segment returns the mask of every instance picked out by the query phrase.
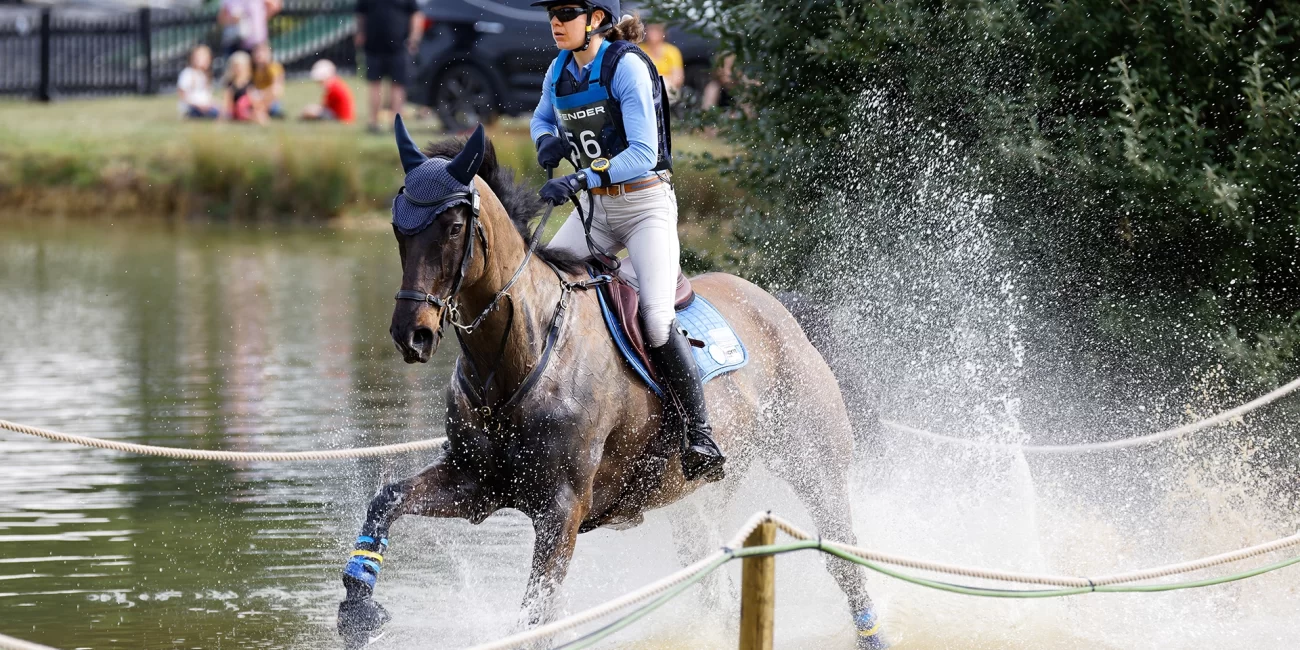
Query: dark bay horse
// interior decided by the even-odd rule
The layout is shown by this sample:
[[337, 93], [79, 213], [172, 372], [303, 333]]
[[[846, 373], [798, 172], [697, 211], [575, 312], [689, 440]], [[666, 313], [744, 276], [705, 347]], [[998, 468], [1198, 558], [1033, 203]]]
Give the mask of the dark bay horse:
[[[446, 445], [430, 465], [414, 476], [383, 487], [371, 502], [355, 553], [343, 575], [348, 597], [340, 606], [339, 629], [350, 647], [360, 647], [389, 617], [372, 597], [390, 525], [403, 514], [463, 519], [478, 524], [499, 509], [514, 508], [532, 518], [535, 545], [524, 605], [530, 626], [552, 617], [554, 596], [566, 573], [579, 533], [599, 526], [638, 520], [642, 511], [672, 504], [707, 484], [683, 478], [674, 445], [659, 445], [662, 403], [621, 358], [604, 324], [594, 289], [581, 284], [590, 279], [580, 262], [541, 248], [529, 255], [528, 226], [542, 206], [533, 191], [515, 182], [512, 171], [500, 165], [480, 129], [466, 144], [442, 143], [420, 153], [399, 121], [396, 131], [407, 172], [427, 157], [448, 159], [447, 170], [479, 195], [475, 202], [445, 209], [415, 235], [396, 234], [404, 273], [389, 332], [407, 363], [427, 362], [437, 347], [445, 321], [477, 324], [456, 330], [462, 349], [446, 395]], [[717, 272], [693, 278], [693, 288], [721, 311], [750, 350], [749, 365], [710, 381], [705, 388], [715, 430], [728, 457], [728, 478], [704, 490], [727, 490], [754, 462], [762, 462], [794, 488], [823, 536], [854, 545], [846, 483], [853, 442], [844, 404], [830, 369], [779, 300], [744, 279]], [[883, 647], [861, 568], [828, 556], [828, 567], [846, 596], [859, 631], [859, 648]], [[667, 457], [648, 463], [648, 449], [665, 448]]]

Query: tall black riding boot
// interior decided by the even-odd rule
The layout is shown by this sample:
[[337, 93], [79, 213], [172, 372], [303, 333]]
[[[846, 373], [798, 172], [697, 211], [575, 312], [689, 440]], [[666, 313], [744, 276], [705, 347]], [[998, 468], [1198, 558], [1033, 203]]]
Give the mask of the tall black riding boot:
[[681, 459], [684, 476], [689, 480], [701, 478], [711, 481], [722, 479], [725, 457], [713, 439], [701, 382], [689, 342], [674, 320], [670, 328], [669, 337], [664, 345], [647, 349], [666, 389], [675, 395], [683, 410], [685, 432]]

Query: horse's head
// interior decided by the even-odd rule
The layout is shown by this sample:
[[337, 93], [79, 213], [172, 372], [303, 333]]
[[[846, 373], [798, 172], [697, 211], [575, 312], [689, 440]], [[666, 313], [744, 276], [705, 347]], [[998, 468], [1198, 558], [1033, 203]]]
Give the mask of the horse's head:
[[398, 116], [395, 125], [398, 147], [405, 174], [405, 184], [392, 203], [393, 224], [403, 267], [403, 277], [389, 330], [395, 343], [407, 363], [427, 362], [437, 348], [441, 322], [452, 298], [465, 286], [472, 283], [483, 270], [484, 253], [473, 249], [487, 245], [478, 216], [480, 201], [474, 178], [484, 159], [487, 142], [481, 125], [453, 159], [426, 156], [414, 142]]

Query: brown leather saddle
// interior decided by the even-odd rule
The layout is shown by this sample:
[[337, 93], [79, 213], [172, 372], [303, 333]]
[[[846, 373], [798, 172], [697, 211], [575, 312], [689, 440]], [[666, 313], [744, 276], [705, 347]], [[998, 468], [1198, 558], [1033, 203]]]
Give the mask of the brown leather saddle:
[[[615, 275], [613, 280], [601, 287], [610, 306], [638, 357], [649, 371], [654, 379], [658, 382], [658, 377], [648, 356], [639, 315], [639, 294], [636, 288], [620, 279]], [[675, 295], [674, 307], [676, 311], [684, 310], [693, 302], [695, 295], [688, 278], [679, 271]]]

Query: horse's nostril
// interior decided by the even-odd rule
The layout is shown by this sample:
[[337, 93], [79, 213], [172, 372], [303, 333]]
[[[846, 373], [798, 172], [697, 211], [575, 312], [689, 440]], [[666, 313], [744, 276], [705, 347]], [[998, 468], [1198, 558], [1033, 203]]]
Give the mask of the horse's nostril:
[[411, 341], [413, 348], [426, 351], [432, 346], [433, 338], [433, 333], [431, 329], [426, 327], [421, 327], [414, 330]]

